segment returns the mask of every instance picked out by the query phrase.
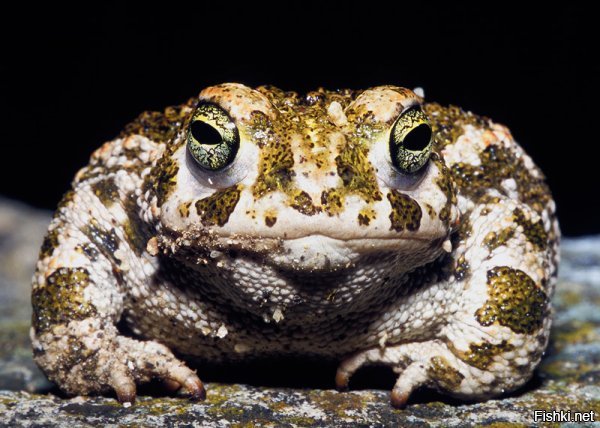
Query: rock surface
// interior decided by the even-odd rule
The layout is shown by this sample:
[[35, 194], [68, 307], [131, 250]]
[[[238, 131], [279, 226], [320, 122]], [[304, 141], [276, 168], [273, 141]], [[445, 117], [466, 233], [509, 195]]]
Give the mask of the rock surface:
[[[444, 426], [582, 426], [571, 424], [534, 422], [534, 410], [561, 410], [575, 412], [595, 412], [595, 420], [600, 421], [600, 287], [600, 236], [563, 240], [560, 280], [554, 300], [555, 319], [550, 346], [534, 378], [521, 390], [507, 397], [482, 403], [461, 403], [423, 390], [413, 398], [405, 410], [395, 410], [389, 404], [388, 389], [372, 389], [381, 385], [362, 376], [364, 385], [371, 388], [342, 393], [329, 389], [332, 383], [323, 383], [321, 387], [308, 389], [293, 388], [290, 384], [273, 387], [228, 383], [207, 383], [208, 399], [201, 403], [193, 403], [183, 398], [158, 396], [151, 388], [144, 390], [134, 406], [125, 408], [110, 397], [65, 398], [48, 382], [32, 361], [28, 336], [30, 311], [29, 284], [38, 249], [51, 215], [0, 198], [0, 426], [103, 426], [107, 425], [174, 426]], [[384, 385], [392, 386], [393, 380], [391, 373], [368, 373], [385, 378]], [[335, 367], [320, 367], [320, 371], [332, 379]], [[294, 367], [296, 380], [305, 378], [305, 373]]]

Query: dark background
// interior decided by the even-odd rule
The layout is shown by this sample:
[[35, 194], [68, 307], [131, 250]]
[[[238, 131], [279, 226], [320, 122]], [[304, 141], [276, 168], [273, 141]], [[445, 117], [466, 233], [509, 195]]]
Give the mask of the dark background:
[[419, 7], [406, 3], [370, 2], [330, 4], [323, 2], [281, 2], [279, 9], [249, 1], [242, 6], [231, 2], [197, 3], [195, 8], [171, 2], [156, 6], [104, 2], [96, 5], [44, 6], [23, 2], [19, 10], [1, 10], [0, 27], [0, 194], [46, 208], [54, 207], [76, 171], [86, 163], [91, 151], [117, 134], [124, 125], [142, 111], [177, 104], [198, 93], [205, 85], [236, 80], [251, 86], [270, 83], [288, 90], [306, 91], [319, 86], [363, 88], [381, 84], [394, 84], [408, 87], [423, 86], [428, 100], [456, 104], [509, 126], [515, 136], [547, 176], [557, 202], [563, 233], [570, 235], [599, 233], [597, 180], [600, 164], [594, 150], [598, 144], [600, 73], [597, 30], [593, 12], [574, 5], [549, 6], [532, 9], [502, 7], [481, 9], [454, 5]]

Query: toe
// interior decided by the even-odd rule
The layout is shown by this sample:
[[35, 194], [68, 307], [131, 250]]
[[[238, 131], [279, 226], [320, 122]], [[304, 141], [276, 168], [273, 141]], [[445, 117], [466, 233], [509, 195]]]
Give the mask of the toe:
[[369, 361], [373, 353], [380, 352], [377, 350], [374, 351], [370, 350], [368, 351], [363, 351], [355, 354], [343, 360], [338, 367], [335, 380], [337, 389], [342, 391], [348, 389], [349, 381], [353, 374], [362, 366]]
[[168, 369], [164, 376], [168, 381], [178, 383], [181, 387], [182, 392], [189, 396], [193, 400], [204, 400], [206, 397], [206, 392], [202, 382], [201, 381], [194, 371], [193, 371], [182, 364], [180, 365], [173, 366]]
[[405, 407], [408, 400], [410, 394], [405, 391], [400, 391], [396, 389], [393, 389], [390, 397], [392, 406], [398, 409], [402, 409]]
[[350, 375], [340, 368], [338, 368], [335, 379], [336, 388], [340, 391], [348, 391]]
[[127, 403], [134, 403], [136, 396], [136, 384], [134, 379], [129, 372], [129, 370], [124, 365], [118, 364], [111, 372], [109, 382], [116, 394], [119, 402], [124, 404]]
[[206, 391], [202, 383], [198, 377], [195, 375], [189, 378], [183, 383], [183, 388], [186, 392], [191, 400], [198, 401], [198, 400], [202, 401], [206, 399]]
[[426, 383], [427, 377], [425, 366], [419, 362], [413, 362], [403, 369], [398, 377], [391, 394], [391, 404], [397, 408], [404, 408], [410, 396], [415, 389]]

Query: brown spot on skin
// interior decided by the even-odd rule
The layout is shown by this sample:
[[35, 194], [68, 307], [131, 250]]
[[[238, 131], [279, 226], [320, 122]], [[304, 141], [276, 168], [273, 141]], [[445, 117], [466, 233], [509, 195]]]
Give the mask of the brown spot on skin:
[[191, 98], [187, 103], [180, 105], [167, 107], [164, 112], [148, 111], [142, 113], [132, 122], [125, 126], [119, 137], [122, 138], [135, 134], [144, 136], [155, 142], [169, 142], [175, 137], [178, 131], [189, 115], [193, 107], [197, 102], [197, 98]]
[[452, 247], [455, 248], [459, 247], [462, 244], [472, 235], [472, 226], [470, 222], [469, 217], [462, 216], [457, 229], [451, 236]]
[[[183, 139], [177, 140], [176, 137], [178, 132], [188, 119], [197, 100], [193, 98], [185, 104], [166, 108], [163, 112], [145, 112], [125, 127], [118, 137], [125, 139], [121, 147], [112, 142], [107, 143], [93, 154], [89, 165], [77, 175], [76, 182], [81, 182], [107, 176], [118, 171], [124, 170], [131, 174], [140, 175], [143, 170], [150, 165], [148, 161], [142, 161], [140, 155], [143, 151], [138, 144], [132, 144], [128, 137], [135, 135], [141, 135], [156, 143], [168, 143], [163, 157], [171, 157], [174, 152], [183, 143]], [[123, 164], [119, 163], [110, 167], [106, 165], [105, 155], [115, 149], [120, 150], [111, 156], [123, 156], [128, 160]], [[144, 184], [144, 191], [151, 189], [156, 192], [155, 181], [147, 180]], [[158, 194], [160, 204], [162, 204], [163, 196], [169, 192]], [[157, 168], [148, 177], [156, 177]], [[160, 191], [166, 188], [159, 188]]]
[[485, 371], [494, 361], [494, 357], [502, 354], [506, 352], [510, 352], [514, 350], [514, 346], [510, 344], [504, 339], [502, 342], [496, 345], [489, 342], [483, 342], [479, 344], [470, 344], [468, 352], [458, 351], [452, 344], [448, 344], [449, 349], [459, 358], [468, 364]]
[[277, 220], [277, 217], [267, 215], [266, 217], [265, 215], [265, 224], [269, 227], [270, 227], [274, 226]]
[[75, 250], [86, 256], [90, 261], [94, 262], [98, 260], [99, 252], [97, 248], [92, 244], [88, 243], [76, 247]]
[[364, 226], [368, 226], [370, 222], [370, 219], [362, 214], [359, 213], [358, 216], [358, 221], [359, 225]]
[[176, 177], [179, 170], [179, 167], [176, 161], [172, 158], [170, 153], [165, 153], [158, 162], [146, 179], [148, 186], [153, 189], [157, 199], [157, 204], [160, 208], [176, 184]]
[[231, 214], [234, 210], [240, 198], [241, 190], [241, 186], [237, 185], [216, 192], [212, 195], [206, 198], [197, 201], [195, 205], [197, 212], [201, 219], [202, 224], [205, 226], [210, 226], [217, 225], [222, 227], [227, 223]]
[[309, 194], [303, 191], [300, 191], [293, 196], [290, 206], [304, 215], [311, 216], [320, 212], [321, 212], [321, 208], [314, 205], [312, 200]]
[[501, 325], [509, 328], [516, 333], [522, 333], [531, 334], [541, 326], [547, 314], [548, 299], [543, 289], [537, 286], [533, 280], [525, 272], [505, 266], [499, 266], [489, 270], [487, 274], [488, 293], [489, 297], [485, 304], [474, 313], [480, 325], [489, 326], [496, 322]]
[[389, 217], [391, 222], [390, 230], [394, 230], [400, 232], [404, 230], [415, 231], [419, 229], [422, 215], [421, 209], [418, 203], [409, 196], [392, 189], [387, 195], [387, 199], [389, 200], [392, 209]]
[[44, 285], [34, 287], [32, 294], [32, 301], [33, 311], [32, 322], [33, 326], [38, 333], [48, 330], [54, 325], [67, 323], [72, 320], [80, 320], [95, 315], [96, 311], [95, 307], [83, 298], [83, 290], [90, 284], [89, 272], [82, 268], [68, 268], [62, 267], [53, 272], [46, 280]]
[[431, 219], [435, 218], [436, 214], [435, 209], [430, 204], [426, 203], [425, 202], [425, 207], [428, 214]]
[[438, 178], [435, 181], [437, 185], [446, 197], [446, 202], [438, 214], [440, 220], [447, 226], [449, 225], [451, 209], [451, 207], [457, 203], [456, 191], [452, 181], [452, 176], [450, 171], [442, 160], [440, 155], [434, 152], [431, 157], [432, 162], [437, 166], [440, 171]]
[[123, 230], [126, 241], [133, 250], [136, 255], [141, 255], [145, 250], [147, 241], [151, 235], [150, 226], [141, 220], [139, 213], [139, 208], [136, 202], [135, 195], [133, 193], [128, 195], [123, 201], [123, 207], [127, 215], [127, 219], [123, 225]]
[[[481, 165], [475, 166], [464, 163], [459, 163], [452, 166], [452, 175], [460, 193], [472, 199], [477, 202], [486, 197], [487, 192], [491, 187], [505, 195], [505, 191], [501, 184], [504, 179], [513, 178], [516, 182], [520, 200], [530, 206], [538, 213], [542, 211], [551, 197], [543, 176], [534, 177], [529, 169], [525, 166], [522, 158], [517, 156], [514, 152], [506, 148], [491, 144], [480, 154]], [[464, 126], [469, 125], [482, 129], [490, 129], [491, 123], [489, 119], [466, 112], [455, 106], [443, 107], [435, 103], [428, 103], [422, 107], [429, 116], [434, 134], [436, 151], [442, 150], [446, 145], [454, 144], [459, 137], [464, 134]]]
[[181, 216], [187, 218], [189, 217], [190, 211], [191, 201], [189, 201], [187, 202], [181, 203], [178, 208], [178, 210]]
[[175, 107], [167, 108], [162, 118], [160, 117], [161, 113], [152, 112], [152, 117], [147, 120], [140, 119], [144, 114], [133, 123], [133, 129], [126, 128], [124, 133], [128, 134], [134, 130], [142, 135], [146, 135], [154, 141], [159, 142], [168, 142], [165, 151], [150, 173], [147, 175], [143, 185], [144, 190], [150, 190], [157, 196], [157, 204], [160, 208], [176, 184], [176, 177], [179, 170], [179, 165], [173, 158], [174, 154], [185, 142], [184, 138], [175, 138], [180, 128], [185, 127], [189, 120], [192, 109], [189, 100], [188, 105], [184, 105]]
[[39, 258], [42, 259], [46, 257], [51, 256], [58, 244], [59, 227], [55, 227], [55, 228], [49, 231], [46, 235], [42, 244], [39, 255]]
[[457, 281], [463, 281], [470, 273], [470, 265], [463, 254], [458, 259], [456, 263], [455, 272], [454, 270], [454, 275]]
[[458, 389], [464, 378], [464, 375], [450, 365], [446, 359], [442, 357], [434, 357], [430, 359], [430, 364], [427, 371], [430, 379], [443, 389], [452, 391]]
[[368, 149], [362, 144], [355, 143], [344, 145], [339, 154], [335, 159], [338, 175], [341, 179], [348, 193], [357, 194], [361, 196], [366, 202], [372, 202], [381, 200], [382, 196], [378, 186], [373, 168], [368, 159]]
[[472, 125], [478, 128], [490, 129], [490, 122], [488, 118], [478, 116], [470, 112], [466, 112], [459, 107], [453, 106], [443, 107], [436, 103], [427, 103], [421, 106], [429, 117], [435, 139], [436, 146], [441, 149], [447, 145], [452, 144], [464, 133], [464, 126], [468, 125]]
[[118, 188], [116, 185], [114, 177], [109, 178], [97, 181], [90, 186], [94, 194], [101, 202], [105, 206], [109, 207], [119, 200], [119, 195]]
[[514, 235], [515, 230], [511, 227], [508, 227], [497, 232], [490, 232], [484, 237], [483, 244], [491, 251], [492, 251], [500, 246], [505, 245]]
[[84, 228], [82, 230], [95, 245], [98, 250], [106, 257], [114, 263], [121, 264], [122, 262], [114, 256], [119, 247], [119, 239], [114, 228], [109, 231], [104, 230], [99, 227], [96, 221], [92, 219], [88, 225]]
[[376, 219], [376, 213], [372, 208], [368, 207], [361, 209], [358, 215], [358, 221], [359, 225], [364, 226], [368, 226], [372, 220]]
[[73, 201], [75, 194], [75, 192], [71, 189], [66, 192], [63, 196], [57, 207], [57, 209], [54, 214], [54, 217], [57, 217], [60, 213], [61, 209], [66, 207]]
[[[279, 190], [286, 193], [290, 188], [294, 174], [293, 169], [294, 163], [293, 154], [289, 142], [282, 136], [274, 132], [274, 125], [267, 116], [260, 112], [256, 111], [252, 113], [252, 119], [250, 125], [250, 130], [254, 137], [255, 142], [261, 149], [258, 177], [252, 189], [254, 197], [259, 198], [271, 192]], [[282, 116], [280, 127], [288, 123]]]
[[329, 188], [331, 189], [325, 190], [321, 193], [321, 205], [324, 211], [330, 216], [332, 216], [340, 213], [343, 211], [345, 198], [339, 189]]
[[479, 201], [490, 189], [495, 189], [500, 193], [505, 195], [506, 191], [502, 185], [503, 180], [513, 178], [516, 183], [520, 201], [525, 203], [539, 213], [543, 211], [551, 196], [543, 177], [534, 177], [524, 164], [522, 159], [516, 156], [514, 152], [496, 145], [490, 145], [480, 153], [481, 165], [476, 166], [464, 163], [458, 163], [452, 166], [452, 175], [459, 188], [459, 192], [475, 201]]
[[513, 212], [513, 218], [516, 223], [523, 228], [524, 235], [528, 241], [532, 243], [535, 248], [540, 251], [547, 249], [548, 243], [548, 235], [544, 229], [543, 223], [541, 219], [534, 223], [531, 220], [531, 216], [526, 214], [522, 209], [516, 208]]

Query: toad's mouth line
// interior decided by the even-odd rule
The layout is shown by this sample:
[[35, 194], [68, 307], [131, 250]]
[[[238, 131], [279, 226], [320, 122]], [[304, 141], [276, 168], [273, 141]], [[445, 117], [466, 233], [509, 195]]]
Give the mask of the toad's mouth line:
[[433, 236], [428, 235], [414, 236], [373, 236], [347, 237], [333, 236], [322, 233], [310, 234], [294, 236], [272, 237], [245, 235], [231, 235], [218, 237], [221, 239], [236, 241], [250, 241], [258, 243], [278, 242], [283, 244], [302, 241], [303, 240], [307, 241], [311, 240], [316, 242], [321, 241], [325, 242], [351, 244], [365, 245], [381, 243], [385, 243], [389, 246], [389, 243], [416, 242], [424, 243], [429, 242], [436, 242], [443, 238], [446, 238], [446, 235]]
[[369, 241], [378, 242], [436, 242], [447, 239], [451, 235], [452, 231], [407, 232], [399, 232], [394, 235], [388, 233], [374, 234], [363, 234], [359, 235], [350, 233], [345, 234], [337, 232], [331, 233], [326, 231], [308, 232], [301, 232], [293, 231], [282, 235], [256, 234], [251, 232], [247, 233], [241, 233], [237, 232], [229, 233], [220, 233], [214, 230], [207, 234], [207, 229], [198, 228], [187, 231], [170, 230], [177, 236], [184, 237], [193, 241], [206, 239], [208, 235], [212, 241], [228, 241], [238, 243], [246, 243], [250, 242], [259, 243], [272, 243], [276, 242], [281, 243], [311, 239], [317, 240], [334, 241], [348, 243], [368, 243]]

